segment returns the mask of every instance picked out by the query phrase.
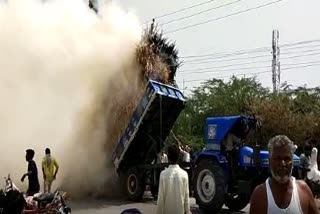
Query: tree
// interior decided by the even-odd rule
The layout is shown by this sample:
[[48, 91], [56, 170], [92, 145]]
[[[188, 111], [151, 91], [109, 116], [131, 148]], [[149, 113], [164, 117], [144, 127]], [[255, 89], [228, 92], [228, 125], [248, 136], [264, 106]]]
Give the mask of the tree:
[[277, 134], [284, 134], [290, 137], [297, 144], [301, 145], [310, 140], [318, 140], [320, 133], [320, 88], [312, 88], [300, 87], [294, 90], [291, 85], [284, 84], [279, 93], [272, 93], [269, 89], [262, 87], [260, 83], [254, 78], [240, 78], [232, 77], [229, 81], [225, 82], [221, 80], [217, 79], [208, 80], [199, 87], [193, 90], [192, 94], [188, 99], [186, 108], [181, 114], [176, 123], [173, 132], [187, 143], [198, 148], [203, 146], [204, 130], [205, 119], [210, 116], [236, 115], [250, 113], [262, 118], [262, 126], [261, 135], [255, 137], [257, 141], [261, 144], [265, 145], [271, 137]]
[[214, 79], [206, 81], [203, 85], [193, 90], [191, 97], [187, 100], [187, 106], [180, 116], [174, 128], [175, 133], [182, 136], [191, 145], [200, 145], [199, 147], [203, 145], [204, 129], [205, 119], [209, 116], [234, 115], [248, 112], [250, 109], [248, 108], [249, 104], [255, 99], [267, 96], [268, 90], [262, 87], [260, 83], [257, 82], [255, 78], [240, 78], [232, 77], [227, 83], [219, 79]]

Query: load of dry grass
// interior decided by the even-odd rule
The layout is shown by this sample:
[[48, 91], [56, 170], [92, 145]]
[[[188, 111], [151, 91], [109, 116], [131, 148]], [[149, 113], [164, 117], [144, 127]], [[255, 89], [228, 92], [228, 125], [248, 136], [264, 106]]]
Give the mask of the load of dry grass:
[[176, 48], [175, 43], [168, 41], [168, 39], [164, 37], [163, 33], [159, 30], [158, 26], [152, 23], [150, 28], [145, 29], [140, 43], [137, 48], [136, 55], [137, 61], [142, 67], [141, 71], [142, 75], [146, 79], [152, 79], [163, 83], [175, 85], [175, 76], [177, 69], [180, 65], [178, 56], [178, 52]]
[[112, 151], [115, 144], [126, 128], [138, 103], [144, 92], [149, 79], [150, 79], [167, 84], [176, 85], [174, 77], [175, 78], [176, 71], [179, 66], [178, 52], [174, 43], [169, 42], [163, 35], [157, 27], [152, 23], [151, 27], [144, 30], [141, 40], [136, 49], [136, 60], [140, 66], [140, 72], [138, 86], [137, 90], [124, 99], [121, 97], [115, 97], [114, 100], [115, 105], [112, 106], [112, 112], [114, 112], [114, 119], [112, 124], [109, 129], [110, 136], [109, 140], [115, 143], [106, 143], [107, 151]]

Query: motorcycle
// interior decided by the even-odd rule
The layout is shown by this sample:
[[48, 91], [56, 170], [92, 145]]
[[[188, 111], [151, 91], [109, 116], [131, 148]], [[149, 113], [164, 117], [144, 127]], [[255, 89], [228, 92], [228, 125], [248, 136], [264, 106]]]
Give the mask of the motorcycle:
[[27, 196], [17, 188], [17, 187], [12, 181], [9, 175], [5, 180], [6, 185], [4, 189], [0, 191], [0, 214], [71, 214], [71, 208], [66, 205], [65, 198], [65, 193], [61, 191], [57, 191], [53, 193], [38, 193], [33, 196]]
[[24, 210], [23, 210], [22, 214], [67, 214], [71, 213], [71, 208], [67, 206], [64, 197], [64, 193], [59, 191], [54, 192], [56, 193], [39, 193], [32, 196], [27, 197], [26, 200], [27, 205], [26, 205]]
[[7, 179], [5, 176], [5, 188], [0, 190], [0, 213], [3, 214], [21, 214], [24, 208], [25, 202], [24, 195], [23, 195], [12, 181], [10, 177], [10, 175], [9, 174]]

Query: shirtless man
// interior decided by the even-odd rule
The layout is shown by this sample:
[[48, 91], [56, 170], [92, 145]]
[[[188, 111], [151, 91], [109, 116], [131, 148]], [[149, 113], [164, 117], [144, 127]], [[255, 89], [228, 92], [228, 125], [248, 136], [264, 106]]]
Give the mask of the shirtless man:
[[266, 182], [256, 187], [251, 197], [250, 208], [250, 213], [255, 214], [270, 214], [279, 213], [302, 214], [300, 213], [309, 214], [319, 213], [311, 191], [307, 184], [302, 180], [297, 180], [291, 176], [293, 167], [293, 162], [294, 144], [287, 136], [279, 135], [271, 139], [268, 144], [270, 169], [272, 177], [267, 179]]

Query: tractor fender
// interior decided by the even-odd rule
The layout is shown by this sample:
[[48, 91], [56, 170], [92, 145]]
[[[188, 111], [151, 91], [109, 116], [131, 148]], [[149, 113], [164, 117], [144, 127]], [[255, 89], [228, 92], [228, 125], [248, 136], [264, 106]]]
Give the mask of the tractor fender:
[[212, 151], [208, 150], [210, 151], [202, 151], [196, 156], [195, 161], [194, 161], [196, 165], [201, 161], [204, 160], [212, 160], [219, 164], [222, 164], [227, 163], [226, 159], [223, 157], [219, 151]]

